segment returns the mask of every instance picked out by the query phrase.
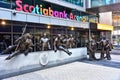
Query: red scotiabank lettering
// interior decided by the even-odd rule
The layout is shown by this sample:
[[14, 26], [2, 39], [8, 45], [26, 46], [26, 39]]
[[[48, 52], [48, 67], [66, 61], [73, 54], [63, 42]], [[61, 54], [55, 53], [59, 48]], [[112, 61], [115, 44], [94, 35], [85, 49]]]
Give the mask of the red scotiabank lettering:
[[30, 12], [26, 9], [28, 8], [28, 4], [25, 4], [23, 8], [23, 10], [26, 12]]
[[31, 14], [32, 10], [33, 12], [34, 6], [30, 5], [32, 6], [29, 6], [29, 11]]
[[16, 0], [16, 7], [17, 5], [16, 10], [19, 11], [25, 10], [23, 11], [28, 12], [32, 12], [33, 8], [35, 7], [32, 5], [29, 6], [28, 4], [24, 4], [24, 6], [22, 6], [22, 1], [20, 0]]
[[21, 0], [17, 0], [16, 2], [17, 8], [16, 6], [16, 10], [21, 11], [22, 11], [22, 4], [21, 6], [22, 2]]
[[74, 21], [76, 19], [76, 15], [74, 15]]

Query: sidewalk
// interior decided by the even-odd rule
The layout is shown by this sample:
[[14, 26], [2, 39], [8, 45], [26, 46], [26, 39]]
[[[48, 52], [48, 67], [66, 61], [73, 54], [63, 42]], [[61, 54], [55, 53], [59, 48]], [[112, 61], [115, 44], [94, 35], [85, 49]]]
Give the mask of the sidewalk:
[[74, 62], [72, 63], [60, 66], [47, 69], [33, 72], [17, 76], [6, 79], [3, 80], [120, 80], [120, 69], [113, 68], [107, 67], [96, 65], [89, 64], [80, 62]]
[[[66, 64], [59, 66], [54, 67], [46, 69], [33, 72], [24, 74], [22, 75], [20, 75], [13, 77], [5, 79], [2, 80], [120, 80], [120, 55], [111, 54], [112, 60], [109, 61], [109, 60], [92, 61], [84, 60], [82, 62], [80, 61], [73, 62], [68, 64]], [[98, 53], [97, 52], [96, 57], [99, 58], [100, 54]]]

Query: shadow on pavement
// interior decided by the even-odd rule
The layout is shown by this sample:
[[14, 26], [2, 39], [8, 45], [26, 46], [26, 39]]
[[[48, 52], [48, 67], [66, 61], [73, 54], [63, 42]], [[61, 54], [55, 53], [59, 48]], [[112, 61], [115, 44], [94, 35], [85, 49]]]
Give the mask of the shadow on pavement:
[[80, 62], [89, 63], [89, 64], [98, 65], [109, 67], [117, 68], [120, 69], [120, 62], [111, 61], [107, 60], [95, 60], [91, 61], [87, 60], [83, 60], [81, 61], [80, 59]]
[[120, 55], [120, 50], [116, 52], [111, 52], [111, 54], [116, 55]]

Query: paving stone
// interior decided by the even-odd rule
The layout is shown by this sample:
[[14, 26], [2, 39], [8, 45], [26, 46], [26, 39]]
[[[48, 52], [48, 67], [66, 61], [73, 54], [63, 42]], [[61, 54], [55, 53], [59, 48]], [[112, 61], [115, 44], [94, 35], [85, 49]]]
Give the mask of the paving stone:
[[33, 72], [17, 76], [5, 79], [3, 80], [120, 80], [120, 69], [108, 67], [97, 65], [90, 64], [81, 62], [75, 62], [68, 64], [64, 65], [51, 68], [50, 68], [43, 70]]
[[[111, 58], [112, 56], [112, 60], [109, 61], [109, 60], [92, 61], [85, 60], [81, 61], [77, 61], [72, 63], [66, 64], [59, 66], [54, 67], [46, 69], [33, 72], [24, 74], [23, 75], [19, 75], [14, 77], [11, 77], [3, 80], [120, 80], [120, 54], [119, 52], [116, 56], [116, 54], [112, 53]], [[100, 55], [99, 53], [96, 53], [96, 56], [99, 60]], [[117, 50], [116, 52], [118, 52]]]

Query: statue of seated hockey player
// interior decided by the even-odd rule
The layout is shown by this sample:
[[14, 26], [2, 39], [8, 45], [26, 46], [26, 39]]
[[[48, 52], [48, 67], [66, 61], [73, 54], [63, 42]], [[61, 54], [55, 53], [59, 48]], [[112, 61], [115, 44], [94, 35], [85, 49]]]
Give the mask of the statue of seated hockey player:
[[30, 53], [33, 49], [32, 46], [33, 48], [32, 38], [31, 40], [32, 36], [28, 33], [25, 34], [20, 37], [15, 41], [15, 45], [10, 46], [5, 50], [2, 52], [3, 54], [9, 52], [13, 52], [13, 53], [9, 55], [6, 59], [7, 60], [8, 60], [14, 57], [15, 56], [16, 56], [21, 53], [25, 53], [23, 54], [27, 55], [29, 51]]
[[49, 41], [49, 39], [46, 34], [47, 33], [44, 33], [42, 39], [41, 37], [40, 43], [42, 47], [42, 51], [48, 50], [51, 49]]
[[69, 56], [73, 53], [69, 52], [69, 51], [66, 47], [65, 49], [65, 45], [63, 43], [63, 39], [61, 35], [62, 34], [58, 34], [54, 41], [54, 47], [55, 53], [58, 49], [59, 50], [66, 52]]
[[34, 46], [32, 41], [32, 37], [29, 33], [25, 42], [25, 48], [24, 52], [25, 56], [29, 54], [28, 53], [33, 51], [33, 46]]

